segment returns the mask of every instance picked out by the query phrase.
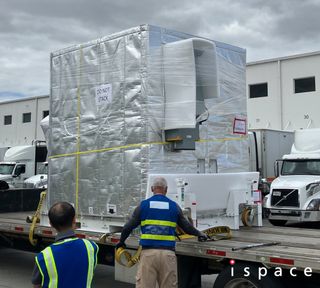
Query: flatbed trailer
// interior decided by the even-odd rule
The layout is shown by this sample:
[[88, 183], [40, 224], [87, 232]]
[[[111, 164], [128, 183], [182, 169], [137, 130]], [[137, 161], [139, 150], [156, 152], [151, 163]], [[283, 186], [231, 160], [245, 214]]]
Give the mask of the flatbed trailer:
[[[320, 230], [312, 229], [285, 227], [242, 227], [237, 231], [232, 231], [232, 238], [214, 241], [200, 242], [193, 238], [177, 241], [176, 252], [178, 256], [180, 287], [202, 287], [200, 286], [188, 286], [194, 276], [198, 277], [202, 274], [219, 274], [213, 287], [255, 287], [259, 288], [270, 287], [298, 287], [299, 280], [304, 287], [320, 287], [319, 281], [320, 265]], [[5, 245], [10, 247], [32, 251], [39, 251], [49, 244], [54, 241], [55, 231], [50, 227], [39, 225], [34, 229], [34, 237], [39, 240], [35, 248], [28, 242], [31, 224], [26, 222], [26, 217], [34, 212], [0, 213], [0, 245]], [[114, 247], [119, 240], [119, 233], [104, 234], [86, 230], [75, 230], [78, 237], [92, 240], [98, 243], [100, 247], [99, 261], [103, 264], [114, 265]], [[135, 250], [139, 247], [139, 235], [133, 235], [126, 240], [127, 248]]]

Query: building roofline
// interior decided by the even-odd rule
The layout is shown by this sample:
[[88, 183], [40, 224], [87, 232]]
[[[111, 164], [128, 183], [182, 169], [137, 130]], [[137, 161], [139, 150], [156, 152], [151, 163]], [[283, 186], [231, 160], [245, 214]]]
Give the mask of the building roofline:
[[49, 98], [49, 95], [41, 95], [37, 96], [25, 97], [14, 99], [1, 101], [1, 98], [0, 101], [0, 105], [3, 104], [5, 104], [17, 102], [21, 102], [31, 100], [33, 100], [45, 98]]
[[307, 57], [311, 56], [320, 55], [320, 51], [313, 51], [315, 52], [310, 52], [306, 53], [296, 54], [288, 56], [273, 58], [262, 60], [255, 61], [249, 62], [245, 65], [247, 66], [251, 66], [253, 65], [266, 63], [282, 61], [287, 60], [299, 58]]

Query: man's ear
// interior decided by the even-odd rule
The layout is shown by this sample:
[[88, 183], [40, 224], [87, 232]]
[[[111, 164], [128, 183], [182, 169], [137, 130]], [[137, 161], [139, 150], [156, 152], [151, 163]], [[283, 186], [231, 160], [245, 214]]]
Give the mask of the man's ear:
[[152, 185], [151, 187], [151, 191], [154, 192], [154, 189]]
[[74, 229], [78, 228], [76, 226], [76, 216], [74, 216], [72, 222], [72, 228]]

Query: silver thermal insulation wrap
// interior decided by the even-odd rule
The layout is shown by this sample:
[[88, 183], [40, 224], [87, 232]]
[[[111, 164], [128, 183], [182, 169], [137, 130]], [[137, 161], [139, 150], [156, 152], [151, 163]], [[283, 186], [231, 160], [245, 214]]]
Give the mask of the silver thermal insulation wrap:
[[[48, 135], [49, 163], [49, 190], [48, 205], [61, 200], [74, 203], [79, 216], [108, 216], [125, 218], [145, 196], [149, 173], [196, 173], [201, 165], [206, 173], [214, 172], [216, 162], [219, 172], [235, 172], [248, 170], [249, 166], [247, 137], [246, 135], [245, 50], [229, 45], [149, 25], [143, 25], [81, 45], [75, 46], [52, 53], [51, 60], [50, 126]], [[199, 125], [200, 140], [196, 142], [196, 150], [172, 151], [171, 144], [165, 143], [164, 130], [175, 128], [191, 128]], [[202, 95], [201, 99], [195, 98], [196, 94]], [[190, 61], [193, 56], [198, 62]]]

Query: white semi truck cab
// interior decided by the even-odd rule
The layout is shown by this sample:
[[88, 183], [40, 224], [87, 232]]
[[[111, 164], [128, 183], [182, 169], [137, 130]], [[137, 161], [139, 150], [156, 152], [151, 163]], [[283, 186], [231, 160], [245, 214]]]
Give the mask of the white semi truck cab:
[[34, 141], [31, 145], [19, 146], [13, 147], [7, 150], [4, 157], [4, 161], [0, 163], [0, 180], [6, 182], [10, 187], [15, 188], [23, 188], [25, 180], [30, 177], [34, 175], [38, 174], [38, 168], [39, 164], [46, 161], [47, 151], [46, 144], [42, 141]]
[[272, 182], [270, 192], [265, 200], [265, 208], [269, 209], [269, 221], [274, 225], [283, 225], [288, 221], [304, 222], [315, 221], [320, 221], [320, 129], [295, 130], [295, 139], [290, 154], [284, 156], [276, 162], [275, 167], [278, 177]]

